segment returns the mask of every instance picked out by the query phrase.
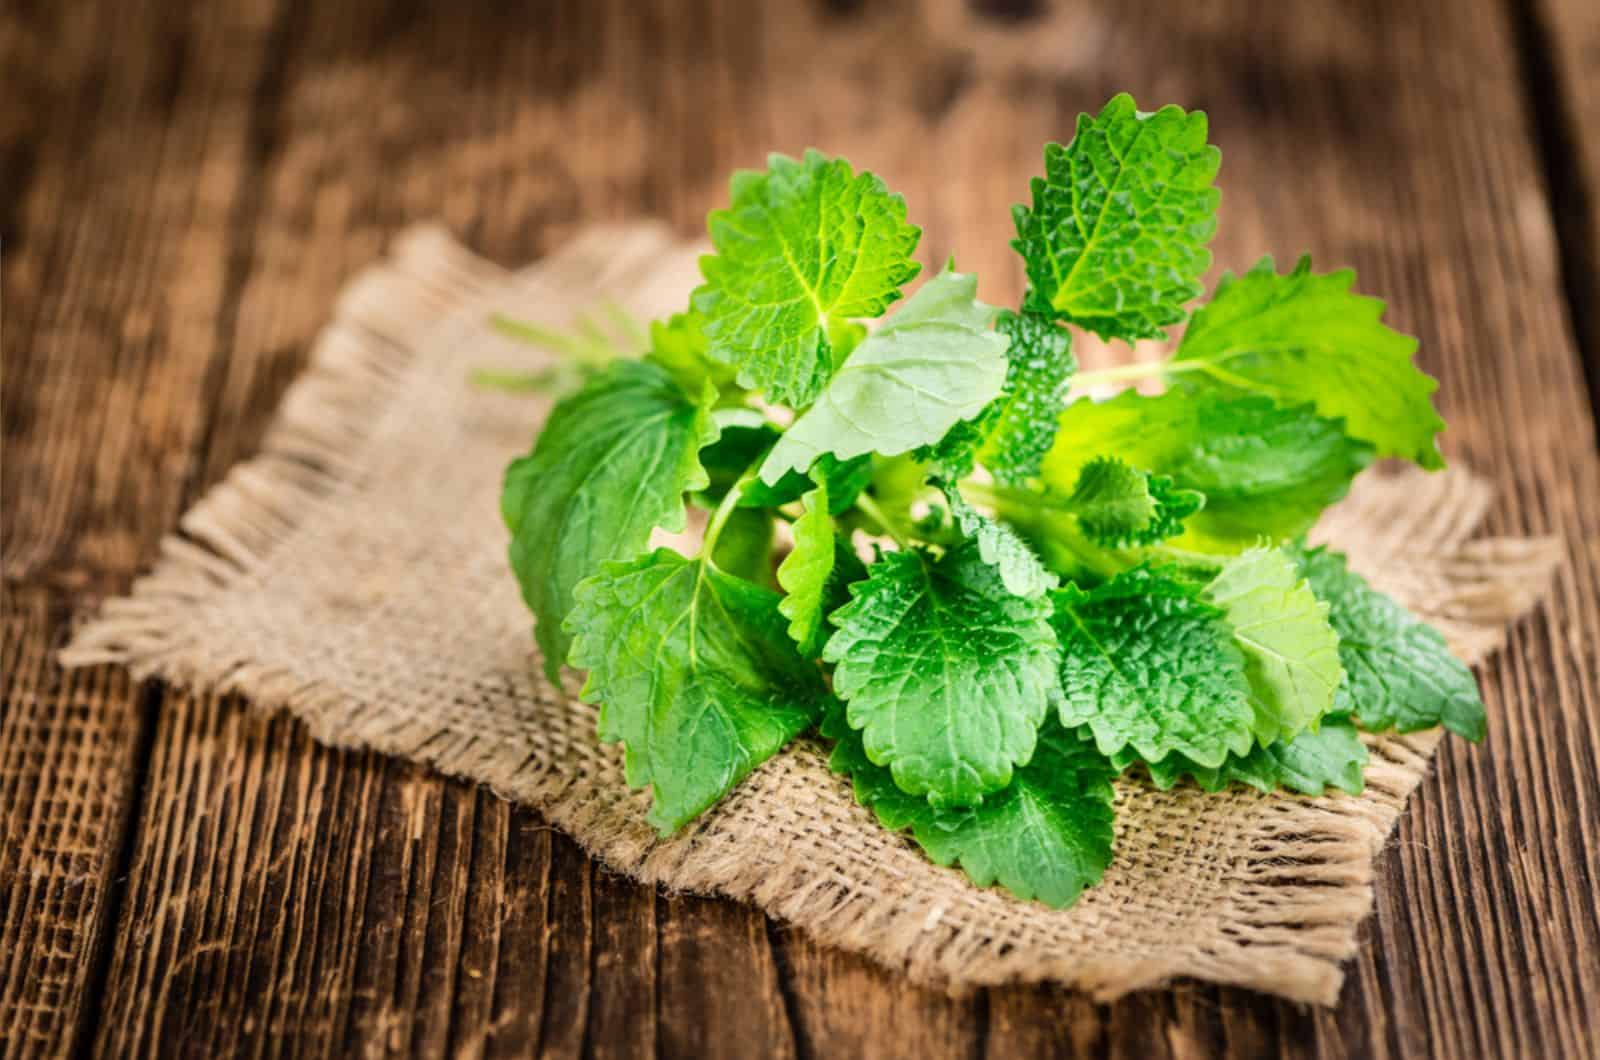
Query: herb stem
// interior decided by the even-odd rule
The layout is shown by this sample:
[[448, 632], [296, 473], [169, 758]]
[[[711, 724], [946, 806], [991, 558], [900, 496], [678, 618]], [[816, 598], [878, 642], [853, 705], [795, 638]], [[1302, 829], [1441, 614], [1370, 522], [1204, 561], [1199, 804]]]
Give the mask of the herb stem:
[[1196, 364], [1163, 360], [1148, 362], [1138, 362], [1090, 372], [1081, 372], [1071, 377], [1071, 387], [1075, 389], [1092, 386], [1102, 383], [1137, 380], [1158, 375], [1194, 370]]
[[752, 465], [728, 490], [713, 513], [702, 540], [701, 553], [710, 563], [716, 542], [724, 526], [736, 507], [744, 489], [756, 474], [756, 465]]
[[908, 541], [870, 495], [863, 493], [856, 498], [855, 506], [878, 524], [879, 529], [893, 540], [899, 548], [904, 549], [909, 547]]

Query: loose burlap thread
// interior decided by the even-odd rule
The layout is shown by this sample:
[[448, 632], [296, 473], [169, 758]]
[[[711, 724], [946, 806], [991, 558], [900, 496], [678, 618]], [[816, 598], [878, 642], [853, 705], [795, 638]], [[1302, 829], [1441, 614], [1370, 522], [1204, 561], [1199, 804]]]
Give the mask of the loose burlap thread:
[[[1161, 793], [1135, 775], [1117, 782], [1116, 858], [1101, 883], [1061, 912], [972, 886], [959, 871], [932, 866], [906, 837], [884, 831], [826, 766], [824, 747], [804, 739], [767, 763], [683, 833], [663, 842], [643, 820], [649, 797], [625, 786], [619, 748], [596, 743], [594, 709], [541, 678], [527, 614], [509, 571], [497, 502], [502, 467], [527, 444], [549, 402], [474, 389], [472, 368], [535, 367], [540, 355], [495, 333], [488, 320], [498, 310], [559, 326], [611, 299], [644, 319], [680, 308], [695, 279], [695, 251], [655, 225], [592, 229], [540, 265], [513, 275], [476, 258], [431, 227], [406, 233], [389, 258], [351, 282], [255, 459], [242, 465], [183, 517], [153, 572], [81, 629], [62, 657], [70, 664], [116, 661], [189, 687], [242, 692], [255, 707], [292, 712], [323, 742], [417, 759], [535, 807], [615, 870], [671, 888], [745, 899], [823, 939], [952, 990], [1019, 980], [1057, 980], [1107, 999], [1184, 976], [1243, 985], [1299, 1000], [1333, 1004], [1372, 896], [1373, 862], [1409, 794], [1425, 773], [1439, 734], [1371, 738], [1366, 793], [1312, 798], [1235, 788], [1209, 795], [1189, 785]], [[1486, 484], [1463, 471], [1364, 476], [1314, 535], [1349, 552], [1354, 567], [1443, 630], [1460, 656], [1474, 663], [1503, 642], [1506, 626], [1541, 596], [1560, 553], [1554, 540], [1470, 539], [1491, 500]]]

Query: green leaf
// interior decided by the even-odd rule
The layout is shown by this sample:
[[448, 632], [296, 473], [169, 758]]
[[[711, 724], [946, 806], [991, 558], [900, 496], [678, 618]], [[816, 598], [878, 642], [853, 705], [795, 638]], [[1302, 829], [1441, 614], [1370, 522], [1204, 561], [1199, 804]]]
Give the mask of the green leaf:
[[1102, 754], [1115, 755], [1127, 748], [1148, 762], [1177, 752], [1200, 764], [1218, 766], [1229, 753], [1246, 754], [1254, 743], [1253, 718], [1243, 656], [1217, 607], [1202, 600], [1197, 586], [1143, 566], [1124, 572], [1088, 593], [1072, 584], [1053, 594], [1055, 628], [1061, 651], [1062, 723], [1069, 727], [1088, 725]]
[[804, 472], [821, 456], [830, 453], [842, 460], [873, 452], [890, 457], [942, 438], [956, 422], [978, 415], [1003, 386], [1006, 338], [988, 328], [995, 311], [975, 299], [976, 276], [945, 272], [924, 284], [886, 324], [866, 339], [851, 355], [816, 402], [785, 433], [760, 471], [762, 479], [771, 484], [790, 471]]
[[1048, 571], [1033, 552], [1013, 530], [974, 509], [961, 494], [955, 483], [941, 480], [937, 484], [945, 496], [955, 523], [964, 537], [976, 542], [982, 559], [998, 572], [1007, 591], [1025, 598], [1038, 598], [1059, 585], [1059, 579]]
[[1404, 457], [1432, 470], [1444, 466], [1435, 438], [1445, 425], [1430, 401], [1439, 384], [1412, 363], [1418, 341], [1382, 324], [1384, 301], [1353, 293], [1354, 271], [1312, 274], [1309, 257], [1302, 257], [1291, 273], [1279, 275], [1268, 257], [1243, 276], [1225, 275], [1210, 302], [1197, 311], [1168, 370], [1169, 377], [1187, 381], [1202, 377], [1210, 384], [1267, 395], [1283, 404], [1313, 403], [1322, 416], [1342, 419], [1349, 434], [1373, 445], [1379, 456]]
[[1043, 314], [1001, 311], [996, 320], [996, 330], [1011, 339], [1006, 351], [1008, 367], [1001, 393], [975, 420], [957, 422], [940, 441], [919, 451], [919, 457], [941, 469], [946, 477], [957, 479], [971, 475], [975, 460], [980, 460], [999, 483], [1018, 486], [1037, 474], [1042, 456], [1049, 450], [1077, 365], [1071, 350], [1070, 333]]
[[825, 645], [823, 660], [835, 664], [834, 691], [847, 702], [849, 724], [862, 730], [867, 753], [875, 763], [888, 766], [901, 790], [941, 806], [972, 805], [1009, 784], [1015, 766], [1029, 761], [1040, 723], [1057, 694], [1055, 642], [1048, 621], [1049, 603], [1013, 596], [970, 543], [937, 558], [919, 549], [887, 553], [869, 569], [868, 579], [851, 587], [852, 601], [831, 616], [838, 629]]
[[1212, 262], [1206, 246], [1214, 234], [1218, 192], [1211, 186], [1221, 161], [1218, 149], [1207, 144], [1206, 115], [1169, 105], [1153, 113], [1139, 113], [1130, 95], [1116, 95], [1095, 118], [1081, 114], [1070, 145], [1049, 144], [1045, 150], [1046, 177], [1032, 181], [1032, 207], [1018, 206], [1012, 210], [1018, 237], [1013, 244], [1024, 260], [1031, 285], [1030, 304], [1108, 339], [1162, 338], [1166, 326], [1184, 320], [1184, 305], [1202, 293], [1199, 279]]
[[734, 410], [722, 409], [713, 413], [713, 420], [720, 425], [720, 433], [716, 441], [701, 451], [700, 460], [708, 476], [707, 495], [712, 500], [719, 499], [778, 438], [779, 432], [772, 424], [727, 423], [728, 413]]
[[[1289, 741], [1279, 740], [1265, 747], [1258, 746], [1242, 757], [1230, 754], [1220, 767], [1200, 767], [1178, 753], [1146, 766], [1155, 786], [1166, 791], [1188, 775], [1207, 791], [1216, 793], [1235, 781], [1268, 793], [1283, 787], [1306, 795], [1319, 796], [1330, 786], [1357, 795], [1364, 789], [1364, 769], [1369, 757], [1355, 725], [1346, 717], [1329, 717], [1317, 731], [1305, 731]], [[1135, 760], [1133, 755], [1119, 755], [1115, 763], [1123, 768]]]
[[1222, 610], [1244, 656], [1255, 718], [1253, 730], [1261, 745], [1292, 738], [1312, 727], [1334, 706], [1335, 693], [1343, 678], [1338, 636], [1329, 621], [1329, 604], [1319, 601], [1288, 555], [1279, 549], [1253, 549], [1231, 560], [1204, 591], [1207, 599]]
[[772, 553], [774, 538], [774, 523], [770, 512], [754, 509], [736, 509], [727, 519], [713, 544], [712, 562], [717, 569], [738, 578], [771, 588], [775, 586]]
[[627, 783], [654, 788], [648, 821], [668, 835], [717, 802], [743, 778], [814, 721], [826, 694], [817, 669], [797, 653], [784, 628], [776, 593], [735, 578], [707, 564], [662, 548], [630, 562], [607, 564], [579, 586], [567, 627], [574, 638], [573, 663], [590, 671], [581, 695], [599, 706], [599, 739], [624, 743]]
[[907, 829], [932, 860], [941, 865], [957, 864], [978, 887], [999, 884], [1021, 900], [1037, 900], [1056, 909], [1066, 907], [1101, 877], [1113, 854], [1113, 766], [1088, 743], [1046, 718], [1032, 761], [1017, 770], [1012, 783], [974, 808], [934, 809], [926, 800], [902, 793], [887, 770], [871, 762], [857, 733], [846, 723], [843, 712], [832, 708], [824, 716], [823, 733], [837, 741], [829, 760], [833, 770], [851, 776], [857, 800], [874, 811], [882, 826], [896, 831]]
[[707, 381], [720, 390], [733, 388], [735, 372], [728, 366], [711, 359], [702, 320], [696, 312], [674, 314], [665, 321], [653, 321], [649, 326], [649, 349], [645, 359], [662, 367], [689, 393], [698, 393]]
[[1100, 546], [1113, 549], [1154, 544], [1182, 533], [1184, 520], [1204, 506], [1204, 495], [1196, 491], [1178, 489], [1170, 479], [1134, 469], [1114, 457], [1097, 457], [1082, 466], [1074, 492], [1065, 502], [1065, 507], [1077, 515], [1085, 534]]
[[1116, 456], [1128, 464], [1171, 479], [1174, 489], [1198, 491], [1205, 496], [1204, 508], [1189, 515], [1173, 545], [1190, 551], [1235, 553], [1264, 539], [1277, 543], [1305, 532], [1327, 506], [1344, 496], [1352, 479], [1373, 458], [1370, 446], [1348, 437], [1337, 422], [1317, 416], [1309, 404], [1287, 409], [1258, 396], [1198, 399], [1176, 391], [1149, 398], [1129, 390], [1106, 402], [1075, 401], [1064, 411], [1055, 443], [1043, 462], [1041, 477], [1046, 486], [1065, 495], [1073, 490], [1084, 467], [1098, 456]]
[[912, 258], [921, 231], [906, 222], [906, 204], [871, 173], [854, 174], [848, 162], [808, 151], [801, 161], [773, 154], [766, 172], [740, 171], [732, 179], [730, 207], [710, 213], [707, 224], [716, 253], [700, 260], [705, 282], [692, 296], [693, 307], [702, 315], [712, 357], [737, 367], [743, 386], [763, 389], [771, 400], [800, 408], [813, 401], [838, 363], [834, 347], [850, 341], [846, 330], [851, 319], [879, 317], [920, 268]]
[[530, 455], [514, 461], [507, 469], [502, 496], [502, 516], [511, 533], [510, 558], [525, 599], [536, 616], [535, 634], [552, 681], [567, 658], [570, 640], [561, 625], [571, 606], [574, 587], [606, 561], [631, 558], [646, 549], [652, 529], [682, 530], [686, 522], [681, 495], [709, 484], [697, 454], [718, 436], [708, 410], [710, 395], [691, 401], [662, 368], [649, 363], [623, 361], [613, 364], [576, 393], [555, 405]]
[[842, 461], [829, 454], [824, 454], [811, 470], [811, 475], [793, 471], [786, 473], [775, 485], [769, 485], [758, 478], [748, 482], [738, 502], [741, 507], [776, 508], [799, 499], [813, 488], [812, 476], [821, 475], [828, 484], [830, 514], [838, 515], [852, 507], [860, 493], [872, 481], [874, 470], [870, 454]]
[[1298, 545], [1290, 550], [1318, 598], [1328, 603], [1330, 620], [1339, 637], [1339, 651], [1346, 676], [1337, 693], [1335, 710], [1355, 715], [1363, 729], [1376, 732], [1392, 729], [1408, 733], [1440, 725], [1472, 741], [1482, 740], [1485, 730], [1485, 710], [1472, 671], [1452, 654], [1441, 634], [1349, 569], [1344, 555], [1324, 548], [1308, 549]]
[[771, 485], [791, 470], [804, 473], [824, 453], [845, 460], [873, 452], [889, 457], [941, 439], [954, 423], [978, 415], [999, 392], [1005, 379], [1007, 338], [989, 328], [996, 310], [976, 300], [976, 276], [945, 271], [922, 285], [899, 311], [855, 349], [813, 405], [788, 428], [761, 469], [761, 478]]
[[791, 551], [778, 568], [777, 579], [786, 594], [778, 609], [789, 621], [788, 632], [806, 657], [815, 658], [820, 652], [824, 634], [824, 608], [828, 587], [835, 570], [835, 536], [829, 512], [829, 491], [826, 477], [818, 475], [814, 489], [803, 497], [804, 514], [792, 524], [794, 543]]
[[1037, 475], [1044, 455], [1050, 448], [1077, 364], [1071, 348], [1071, 334], [1045, 315], [1025, 312], [1020, 314], [1007, 311], [1000, 314], [995, 327], [1011, 340], [1007, 353], [1009, 368], [1002, 394], [992, 407], [988, 432], [977, 457], [1001, 485], [1018, 485]]

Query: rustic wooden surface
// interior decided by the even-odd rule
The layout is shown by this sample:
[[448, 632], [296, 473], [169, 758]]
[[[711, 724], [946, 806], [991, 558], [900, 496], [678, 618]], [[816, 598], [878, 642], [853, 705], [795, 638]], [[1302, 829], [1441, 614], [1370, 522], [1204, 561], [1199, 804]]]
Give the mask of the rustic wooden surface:
[[[1296, 4], [932, 0], [928, 3], [568, 0], [514, 13], [486, 4], [9, 0], [0, 13], [0, 267], [4, 267], [3, 712], [0, 716], [0, 1055], [277, 1054], [848, 1056], [1171, 1055], [1580, 1056], [1600, 1054], [1600, 475], [1593, 421], [1600, 352], [1600, 10], [1586, 0], [1325, 0]], [[1021, 276], [1005, 245], [1008, 203], [1020, 198], [1045, 140], [1070, 136], [1072, 117], [1117, 91], [1208, 109], [1225, 157], [1219, 263], [1239, 268], [1267, 250], [1356, 265], [1442, 378], [1449, 453], [1496, 479], [1494, 532], [1564, 534], [1572, 552], [1551, 599], [1481, 674], [1493, 721], [1484, 746], [1448, 742], [1381, 861], [1378, 900], [1337, 1010], [1313, 1011], [1234, 990], [1187, 983], [1104, 1007], [1056, 989], [1000, 989], [959, 1000], [925, 992], [729, 902], [666, 896], [609, 875], [532, 814], [411, 765], [316, 747], [296, 725], [102, 668], [65, 674], [52, 662], [73, 621], [143, 568], [181, 511], [253, 448], [340, 285], [407, 222], [439, 216], [475, 248], [506, 264], [529, 260], [592, 218], [663, 215], [688, 232], [721, 197], [728, 169], [812, 144], [872, 167], [909, 198], [930, 263], [956, 251], [994, 300], [1015, 297]]]

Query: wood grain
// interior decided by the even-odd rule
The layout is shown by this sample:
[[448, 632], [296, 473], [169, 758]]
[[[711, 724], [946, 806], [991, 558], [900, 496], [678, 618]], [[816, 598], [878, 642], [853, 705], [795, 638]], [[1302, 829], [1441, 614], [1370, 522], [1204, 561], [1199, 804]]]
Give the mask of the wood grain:
[[[1564, 0], [1523, 8], [1460, 0], [1447, 15], [1380, 1], [1286, 5], [851, 3], [765, 5], [567, 0], [512, 15], [480, 4], [147, 3], [16, 6], [0, 14], [0, 59], [17, 91], [0, 94], [4, 328], [4, 709], [0, 726], [0, 1054], [136, 1054], [699, 1055], [1518, 1056], [1595, 1056], [1600, 990], [1600, 476], [1573, 329], [1585, 329], [1573, 253], [1570, 168], [1588, 205], [1597, 172], [1591, 68], [1600, 14]], [[814, 144], [877, 170], [913, 204], [930, 266], [955, 251], [996, 302], [1015, 298], [1022, 276], [1006, 246], [1006, 205], [1020, 197], [1045, 139], [1068, 137], [1074, 115], [1119, 89], [1208, 109], [1225, 155], [1219, 263], [1237, 269], [1267, 251], [1359, 267], [1364, 290], [1384, 292], [1442, 381], [1451, 455], [1496, 478], [1498, 532], [1562, 532], [1573, 548], [1551, 603], [1483, 674], [1494, 725], [1484, 747], [1449, 743], [1382, 861], [1378, 906], [1337, 1011], [1307, 1011], [1239, 991], [1187, 984], [1102, 1007], [1054, 989], [1006, 989], [957, 1000], [927, 992], [731, 903], [659, 894], [612, 876], [528, 812], [404, 763], [320, 749], [292, 723], [255, 717], [239, 701], [134, 687], [110, 669], [63, 675], [49, 659], [74, 613], [125, 584], [184, 506], [252, 449], [341, 284], [407, 222], [436, 216], [497, 261], [526, 261], [598, 217], [664, 215], [687, 232], [721, 196], [728, 169]], [[1570, 118], [1540, 124], [1552, 92]]]

